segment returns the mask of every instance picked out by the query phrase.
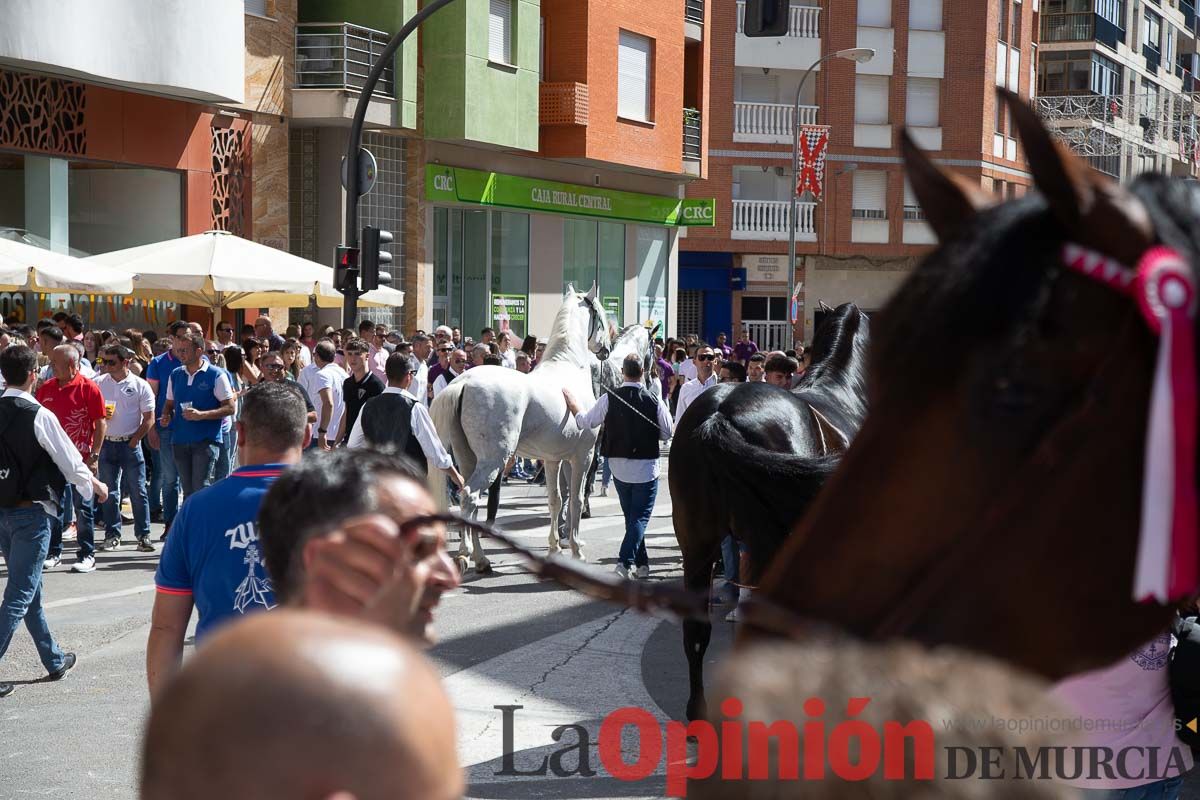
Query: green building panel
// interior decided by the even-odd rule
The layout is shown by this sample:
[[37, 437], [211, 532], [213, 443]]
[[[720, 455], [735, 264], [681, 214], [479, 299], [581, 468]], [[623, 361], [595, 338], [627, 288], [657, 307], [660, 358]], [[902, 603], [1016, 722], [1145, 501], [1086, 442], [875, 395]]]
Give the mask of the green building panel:
[[489, 0], [457, 0], [431, 17], [424, 25], [422, 42], [425, 69], [424, 128], [426, 136], [432, 139], [480, 142], [502, 147], [537, 151], [539, 144], [539, 86], [540, 0], [514, 0], [512, 64], [489, 62]]
[[[392, 35], [399, 31], [405, 22], [417, 13], [418, 0], [299, 0], [298, 21], [302, 23], [335, 23], [348, 22], [374, 29]], [[398, 104], [394, 124], [402, 128], [415, 129], [417, 124], [418, 68], [418, 34], [414, 33], [396, 55], [395, 71], [400, 87], [401, 102]]]

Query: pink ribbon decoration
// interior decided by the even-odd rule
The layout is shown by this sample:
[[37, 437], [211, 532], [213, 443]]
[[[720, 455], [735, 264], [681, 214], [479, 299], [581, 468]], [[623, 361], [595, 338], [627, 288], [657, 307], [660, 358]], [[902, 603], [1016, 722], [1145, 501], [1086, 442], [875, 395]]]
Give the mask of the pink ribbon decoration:
[[1136, 273], [1103, 256], [1075, 245], [1066, 245], [1062, 255], [1067, 266], [1135, 298], [1150, 329], [1160, 338], [1150, 402], [1145, 452], [1141, 525], [1135, 573], [1134, 600], [1168, 602], [1191, 595], [1197, 587], [1200, 552], [1197, 541], [1198, 497], [1196, 488], [1197, 384], [1194, 324], [1197, 307], [1197, 292], [1190, 268], [1178, 252], [1166, 247], [1154, 247], [1142, 256]]

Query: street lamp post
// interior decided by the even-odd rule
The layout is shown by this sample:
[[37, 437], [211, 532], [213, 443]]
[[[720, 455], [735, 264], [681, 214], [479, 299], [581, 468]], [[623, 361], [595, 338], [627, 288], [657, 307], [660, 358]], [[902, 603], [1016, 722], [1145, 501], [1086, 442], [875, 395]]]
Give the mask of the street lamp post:
[[[793, 110], [792, 185], [789, 219], [788, 282], [787, 286], [789, 318], [792, 310], [791, 293], [795, 291], [796, 253], [796, 238], [798, 207], [798, 195], [796, 183], [799, 173], [799, 128], [800, 102], [802, 91], [810, 75], [822, 62], [835, 58], [841, 58], [859, 63], [868, 63], [877, 53], [873, 48], [849, 48], [829, 53], [811, 64], [804, 73], [797, 89]], [[796, 319], [792, 319], [793, 335]]]

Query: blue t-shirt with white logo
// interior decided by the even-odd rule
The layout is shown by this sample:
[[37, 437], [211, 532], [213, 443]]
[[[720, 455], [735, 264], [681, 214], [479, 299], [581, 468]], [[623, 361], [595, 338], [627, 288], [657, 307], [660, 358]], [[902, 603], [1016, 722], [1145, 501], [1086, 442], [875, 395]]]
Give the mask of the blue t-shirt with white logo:
[[155, 578], [157, 591], [164, 594], [191, 595], [199, 616], [196, 631], [197, 640], [225, 621], [250, 613], [271, 609], [275, 604], [272, 585], [266, 571], [256, 530], [257, 518], [264, 494], [286, 466], [279, 463], [240, 467], [227, 478], [191, 495], [180, 509], [171, 527]]

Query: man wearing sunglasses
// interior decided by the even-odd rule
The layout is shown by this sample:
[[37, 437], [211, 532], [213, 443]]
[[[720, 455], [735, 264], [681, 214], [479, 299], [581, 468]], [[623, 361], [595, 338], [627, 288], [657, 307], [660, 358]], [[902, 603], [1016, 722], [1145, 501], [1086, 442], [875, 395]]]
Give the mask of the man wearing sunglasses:
[[431, 399], [436, 397], [448, 384], [461, 374], [466, 371], [468, 362], [466, 351], [457, 349], [450, 353], [447, 366], [438, 376], [433, 385]]
[[216, 327], [217, 340], [222, 350], [226, 347], [233, 346], [234, 342], [233, 340], [234, 328], [229, 322], [220, 322]]
[[292, 377], [289, 372], [285, 369], [281, 355], [277, 352], [269, 352], [260, 359], [264, 382], [287, 383], [294, 387], [302, 396], [307, 410], [307, 421], [314, 425], [317, 421], [316, 409], [307, 393]]
[[109, 498], [100, 509], [107, 534], [101, 549], [115, 550], [120, 546], [121, 538], [120, 488], [123, 480], [126, 494], [130, 497], [133, 512], [135, 533], [140, 552], [154, 552], [155, 548], [150, 539], [150, 510], [145, 478], [145, 462], [140, 444], [154, 423], [155, 397], [148, 383], [128, 370], [130, 353], [122, 345], [110, 345], [101, 349], [99, 363], [102, 374], [96, 381], [104, 400], [108, 425], [99, 458], [99, 477], [109, 488]]
[[709, 387], [716, 385], [717, 379], [714, 373], [714, 365], [715, 355], [712, 348], [706, 345], [698, 348], [692, 363], [695, 369], [696, 377], [687, 381], [680, 390], [675, 417], [676, 426], [692, 402]]

